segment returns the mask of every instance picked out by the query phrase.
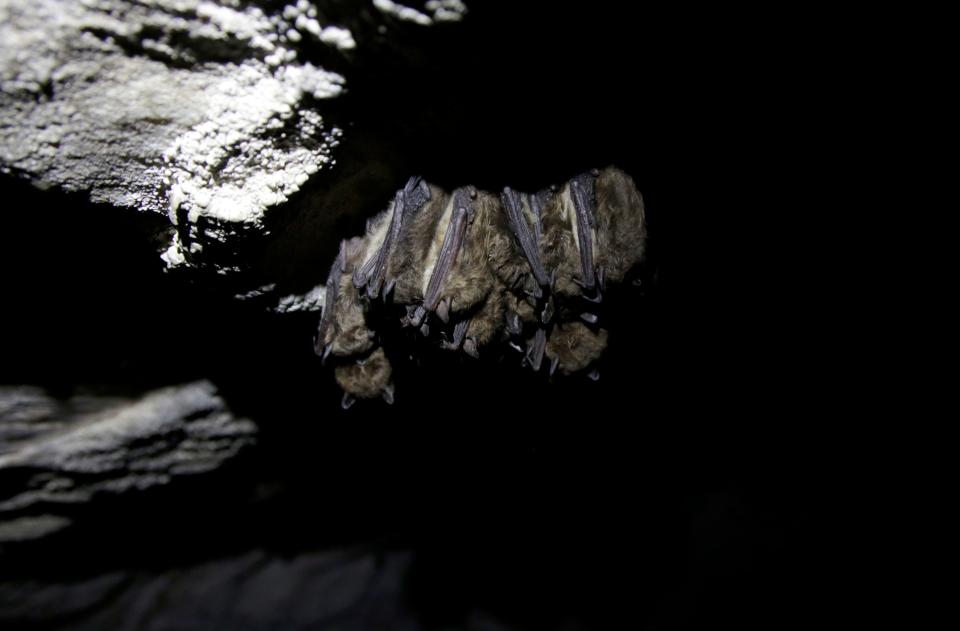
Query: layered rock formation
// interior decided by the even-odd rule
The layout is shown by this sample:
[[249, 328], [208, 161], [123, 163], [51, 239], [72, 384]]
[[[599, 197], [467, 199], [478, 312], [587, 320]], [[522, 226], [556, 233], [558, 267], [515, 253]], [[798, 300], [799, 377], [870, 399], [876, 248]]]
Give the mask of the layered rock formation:
[[76, 507], [96, 503], [106, 497], [135, 494], [182, 479], [193, 478], [216, 470], [255, 442], [256, 428], [250, 420], [235, 418], [210, 382], [199, 382], [149, 392], [140, 398], [79, 394], [62, 401], [35, 387], [0, 387], [0, 490], [0, 543], [39, 538], [71, 525]]
[[[163, 258], [168, 266], [205, 265], [204, 247], [226, 249], [252, 232], [262, 232], [265, 212], [283, 203], [317, 173], [331, 166], [344, 129], [324, 114], [348, 86], [344, 74], [326, 67], [348, 68], [362, 41], [382, 37], [387, 28], [409, 24], [413, 27], [457, 19], [466, 11], [461, 2], [429, 2], [420, 11], [393, 3], [374, 2], [374, 10], [301, 0], [287, 4], [192, 0], [85, 0], [0, 1], [0, 168], [28, 178], [38, 186], [85, 192], [94, 202], [169, 215], [172, 228]], [[240, 260], [218, 259], [214, 267], [222, 273], [239, 270]]]

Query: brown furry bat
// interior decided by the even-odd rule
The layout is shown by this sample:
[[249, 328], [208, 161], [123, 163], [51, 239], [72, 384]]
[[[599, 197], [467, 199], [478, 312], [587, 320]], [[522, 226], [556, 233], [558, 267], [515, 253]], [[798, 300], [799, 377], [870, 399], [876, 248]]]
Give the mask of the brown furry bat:
[[344, 391], [344, 396], [342, 404], [345, 409], [350, 407], [356, 398], [368, 399], [382, 397], [388, 404], [393, 402], [393, 386], [391, 382], [392, 368], [382, 348], [377, 348], [368, 356], [336, 367], [335, 372], [336, 381]]
[[581, 295], [581, 285], [576, 282], [582, 271], [578, 240], [575, 233], [576, 215], [569, 193], [569, 187], [565, 186], [561, 191], [544, 194], [542, 220], [543, 224], [542, 249], [545, 267], [554, 271], [556, 279], [553, 292], [560, 296], [570, 297]]
[[632, 179], [617, 168], [609, 167], [600, 172], [595, 184], [597, 211], [597, 243], [596, 262], [605, 282], [619, 283], [629, 271], [641, 262], [645, 253], [646, 237], [645, 210], [643, 200]]
[[546, 342], [545, 353], [547, 357], [551, 362], [551, 374], [559, 368], [561, 374], [569, 375], [586, 369], [598, 360], [606, 347], [608, 334], [603, 328], [595, 332], [580, 322], [557, 323]]
[[435, 311], [442, 322], [447, 322], [451, 313], [460, 314], [469, 311], [485, 300], [493, 285], [493, 277], [487, 264], [487, 255], [484, 238], [492, 229], [499, 210], [495, 198], [486, 193], [480, 194], [472, 188], [454, 191], [446, 232], [441, 241], [439, 231], [431, 245], [428, 261], [429, 280], [424, 274], [425, 295], [423, 304], [428, 311]]
[[607, 344], [607, 331], [599, 327], [602, 313], [599, 309], [606, 283], [619, 283], [643, 259], [646, 239], [644, 204], [631, 178], [613, 166], [574, 177], [564, 185], [530, 195], [506, 188], [497, 196], [467, 186], [449, 194], [414, 177], [398, 192], [388, 208], [370, 222], [363, 237], [344, 241], [328, 277], [324, 308], [315, 342], [315, 351], [326, 359], [331, 354], [339, 358], [335, 379], [345, 391], [344, 406], [349, 407], [355, 398], [382, 398], [392, 403], [391, 367], [384, 348], [374, 347], [375, 330], [386, 325], [382, 316], [398, 308], [407, 310], [405, 317], [397, 319], [420, 330], [422, 344], [434, 344], [479, 358], [481, 349], [508, 345], [523, 353], [523, 362], [537, 372], [547, 357], [551, 373], [575, 374], [595, 367]]
[[315, 342], [315, 350], [325, 358], [332, 353], [337, 356], [348, 356], [368, 351], [373, 345], [373, 331], [366, 327], [364, 307], [352, 283], [352, 272], [361, 260], [364, 252], [364, 241], [358, 237], [341, 243], [340, 252], [329, 275], [326, 293], [326, 299], [331, 301], [328, 308], [326, 301], [321, 322]]
[[420, 209], [410, 215], [405, 222], [387, 264], [387, 276], [395, 285], [393, 300], [400, 304], [414, 304], [423, 301], [423, 276], [429, 249], [428, 245], [433, 239], [438, 227], [440, 220], [450, 201], [450, 196], [437, 187], [429, 186], [430, 197]]

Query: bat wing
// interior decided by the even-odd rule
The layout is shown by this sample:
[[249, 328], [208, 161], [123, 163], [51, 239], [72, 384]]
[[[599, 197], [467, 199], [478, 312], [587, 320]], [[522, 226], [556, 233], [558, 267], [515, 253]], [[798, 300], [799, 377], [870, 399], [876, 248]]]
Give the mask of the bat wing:
[[435, 311], [440, 301], [443, 290], [452, 268], [464, 243], [468, 226], [473, 216], [474, 209], [468, 191], [461, 189], [455, 193], [452, 210], [453, 215], [447, 228], [441, 248], [424, 296], [424, 308], [430, 312]]
[[501, 197], [511, 230], [524, 255], [530, 266], [535, 279], [540, 288], [546, 288], [549, 284], [549, 279], [541, 259], [539, 249], [539, 209], [533, 211], [536, 218], [533, 230], [524, 217], [521, 196], [507, 186], [503, 191]]

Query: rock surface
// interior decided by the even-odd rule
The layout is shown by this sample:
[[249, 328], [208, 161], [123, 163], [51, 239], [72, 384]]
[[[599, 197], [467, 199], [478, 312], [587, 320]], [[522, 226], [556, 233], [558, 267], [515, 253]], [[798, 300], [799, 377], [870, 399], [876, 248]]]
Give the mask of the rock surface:
[[166, 629], [183, 631], [193, 629], [300, 629], [341, 628], [418, 629], [423, 628], [406, 608], [402, 596], [402, 580], [410, 564], [410, 553], [377, 554], [371, 551], [309, 552], [290, 559], [264, 550], [254, 550], [247, 553], [164, 572], [150, 571], [116, 571], [80, 580], [53, 583], [38, 581], [0, 586], [0, 625], [41, 623], [75, 629]]
[[35, 387], [5, 387], [0, 390], [0, 534], [0, 542], [35, 539], [70, 525], [72, 508], [97, 501], [98, 497], [134, 493], [169, 483], [175, 479], [211, 472], [255, 442], [256, 428], [251, 421], [234, 418], [210, 382], [195, 383], [153, 391], [138, 399], [81, 395], [61, 402]]
[[[205, 246], [225, 242], [261, 227], [265, 211], [283, 203], [315, 174], [334, 162], [333, 155], [343, 130], [320, 114], [326, 102], [344, 93], [346, 78], [303, 58], [309, 55], [343, 66], [358, 44], [350, 29], [325, 19], [317, 6], [304, 0], [282, 6], [263, 2], [265, 8], [234, 0], [217, 3], [200, 0], [87, 0], [83, 2], [1, 0], [0, 9], [0, 167], [4, 172], [21, 174], [40, 186], [87, 192], [94, 202], [168, 214], [175, 231], [163, 258], [168, 266], [196, 263]], [[462, 3], [440, 3], [432, 11], [438, 21], [463, 15]], [[388, 20], [405, 12], [394, 10], [372, 14]], [[355, 17], [353, 21], [371, 31], [375, 23]], [[220, 272], [236, 269], [236, 265], [220, 263]]]
[[[250, 43], [225, 50], [220, 39], [160, 28], [150, 37], [125, 39], [96, 28], [86, 34], [118, 68], [136, 63], [176, 78], [260, 67], [269, 86], [281, 67], [307, 63], [345, 77], [341, 96], [299, 101], [345, 135], [325, 167], [282, 204], [266, 207], [261, 228], [202, 215], [190, 223], [195, 197], [182, 199], [174, 218], [187, 271], [165, 274], [158, 254], [169, 247], [169, 191], [158, 183], [155, 211], [139, 212], [48, 179], [49, 191], [28, 185], [40, 176], [7, 163], [1, 268], [6, 271], [2, 383], [45, 385], [5, 399], [4, 459], [56, 435], [71, 443], [75, 428], [107, 410], [100, 394], [61, 401], [73, 384], [108, 384], [123, 407], [152, 385], [212, 378], [235, 414], [258, 422], [257, 447], [203, 475], [178, 476], [140, 492], [96, 491], [79, 503], [44, 501], [0, 515], [0, 628], [15, 629], [187, 628], [199, 621], [226, 628], [404, 628], [413, 610], [425, 629], [499, 628], [545, 629], [671, 628], [808, 629], [835, 615], [828, 591], [837, 582], [837, 602], [850, 602], [849, 542], [840, 519], [862, 486], [848, 486], [824, 463], [850, 453], [815, 393], [819, 383], [846, 383], [824, 359], [834, 338], [813, 324], [837, 304], [807, 300], [834, 270], [802, 248], [782, 248], [786, 233], [808, 241], [795, 218], [830, 213], [805, 199], [825, 156], [823, 104], [837, 101], [819, 73], [790, 73], [811, 38], [805, 30], [783, 60], [769, 46], [797, 16], [785, 15], [761, 31], [724, 7], [725, 18], [630, 3], [476, 3], [461, 24], [432, 26], [446, 3], [418, 2], [411, 22], [377, 2], [324, 1], [320, 12], [283, 18], [285, 2], [244, 1], [226, 8], [242, 16], [256, 5], [292, 23], [298, 59], [268, 69], [270, 53]], [[340, 238], [356, 234], [412, 172], [448, 190], [468, 184], [496, 192], [506, 184], [531, 192], [595, 165], [614, 164], [631, 174], [650, 205], [651, 256], [661, 266], [649, 302], [634, 293], [609, 314], [611, 339], [602, 380], [533, 380], [518, 367], [458, 356], [394, 371], [399, 396], [389, 414], [380, 403], [340, 412], [338, 390], [310, 348], [317, 315], [267, 311], [316, 309]], [[54, 4], [0, 1], [3, 66], [2, 152], [36, 146], [11, 125], [59, 98], [56, 90], [18, 88], [9, 81], [64, 45], [52, 33], [93, 4], [77, 4], [39, 20], [36, 11]], [[186, 101], [166, 109], [196, 114], [180, 132], [163, 118], [108, 125], [132, 161], [102, 142], [74, 159], [75, 174], [93, 163], [101, 190], [123, 197], [130, 168], [162, 165], [167, 144], [202, 123], [204, 109]], [[382, 568], [401, 568], [407, 550], [414, 556], [403, 595], [373, 588], [368, 604], [397, 614], [359, 620], [360, 609], [344, 612], [375, 562], [356, 548], [384, 549]], [[42, 491], [66, 500], [68, 489], [48, 489], [41, 470], [17, 467], [0, 470], [0, 502]], [[86, 151], [82, 141], [49, 146], [50, 173], [67, 174], [58, 147]], [[172, 1], [98, 4], [163, 14]], [[56, 475], [88, 487], [117, 473]], [[389, 48], [390, 63], [356, 65], [377, 46]], [[774, 250], [803, 272], [803, 282], [789, 282]], [[213, 24], [185, 1], [184, 23]], [[239, 259], [251, 274], [208, 275], [233, 268]], [[836, 489], [838, 503], [821, 508], [822, 496]], [[100, 124], [94, 106], [77, 119]], [[21, 27], [31, 15], [44, 36]], [[197, 163], [199, 177], [220, 167]], [[794, 151], [801, 138], [817, 151]], [[801, 361], [811, 348], [818, 364]]]

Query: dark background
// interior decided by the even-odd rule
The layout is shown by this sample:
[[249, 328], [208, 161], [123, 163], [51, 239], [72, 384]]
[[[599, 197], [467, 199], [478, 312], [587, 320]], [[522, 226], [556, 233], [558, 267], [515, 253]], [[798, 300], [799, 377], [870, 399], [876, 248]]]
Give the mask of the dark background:
[[[473, 7], [463, 30], [433, 30], [418, 54], [361, 58], [334, 117], [346, 127], [340, 171], [364, 172], [382, 186], [364, 191], [327, 236], [301, 265], [277, 265], [269, 242], [249, 246], [250, 277], [259, 280], [282, 268], [291, 287], [323, 280], [339, 239], [356, 233], [410, 174], [447, 187], [471, 183], [494, 191], [506, 185], [530, 191], [596, 166], [615, 164], [633, 175], [648, 207], [650, 250], [643, 289], [620, 292], [608, 307], [611, 341], [598, 384], [574, 379], [553, 383], [505, 363], [439, 360], [397, 369], [397, 405], [363, 404], [343, 413], [334, 380], [311, 353], [317, 314], [276, 315], [230, 298], [235, 288], [209, 272], [163, 274], [155, 232], [167, 219], [92, 205], [81, 196], [38, 190], [8, 176], [2, 181], [5, 217], [0, 246], [5, 293], [0, 382], [42, 384], [66, 396], [78, 386], [130, 392], [196, 378], [212, 378], [234, 411], [256, 420], [263, 436], [255, 454], [206, 483], [135, 499], [38, 548], [7, 556], [6, 577], [39, 576], [52, 580], [121, 567], [165, 568], [261, 546], [280, 554], [347, 545], [413, 549], [416, 558], [407, 583], [409, 604], [427, 625], [451, 624], [479, 608], [519, 628], [717, 628], [808, 628], [830, 616], [847, 574], [833, 465], [840, 432], [826, 402], [840, 368], [822, 360], [823, 320], [832, 308], [820, 291], [827, 275], [812, 240], [830, 222], [828, 202], [834, 157], [824, 140], [831, 125], [827, 84], [812, 76], [799, 46], [802, 15], [736, 15], [725, 10], [629, 11], [612, 2], [565, 9], [553, 3], [488, 3]], [[327, 184], [322, 181], [296, 198], [278, 221], [309, 212]], [[155, 534], [149, 547], [122, 537], [131, 530]]]

